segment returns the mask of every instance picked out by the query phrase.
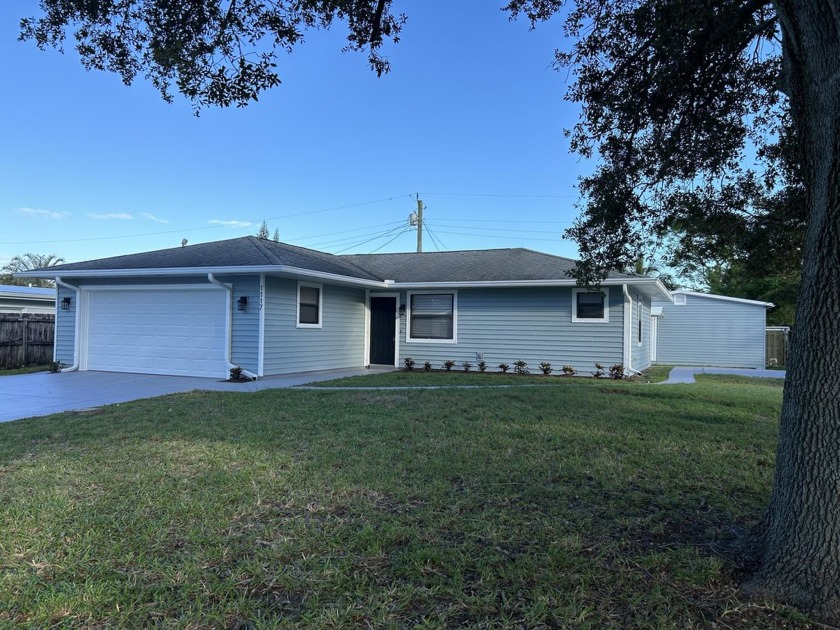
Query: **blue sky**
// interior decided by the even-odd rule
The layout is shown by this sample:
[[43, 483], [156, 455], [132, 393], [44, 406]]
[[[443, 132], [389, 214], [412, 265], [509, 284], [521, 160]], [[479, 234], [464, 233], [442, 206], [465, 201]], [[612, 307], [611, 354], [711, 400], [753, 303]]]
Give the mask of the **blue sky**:
[[426, 204], [424, 250], [523, 247], [574, 257], [577, 248], [560, 237], [576, 216], [576, 179], [590, 167], [569, 151], [562, 130], [577, 121], [577, 107], [563, 101], [567, 76], [550, 68], [554, 50], [564, 44], [559, 19], [530, 31], [527, 21], [509, 22], [500, 2], [397, 1], [395, 9], [409, 14], [401, 42], [386, 49], [393, 72], [377, 79], [362, 54], [342, 53], [344, 31], [314, 32], [290, 55], [279, 58], [282, 84], [245, 109], [205, 109], [197, 119], [187, 101], [166, 104], [152, 87], [141, 80], [126, 88], [116, 75], [85, 71], [73, 52], [40, 51], [31, 43], [17, 43], [18, 20], [36, 11], [35, 0], [4, 0], [0, 5], [0, 51], [3, 93], [0, 103], [3, 142], [0, 157], [0, 264], [23, 252], [53, 253], [73, 261], [179, 246], [183, 237], [193, 244], [255, 233], [263, 218], [286, 242], [336, 253], [414, 251], [417, 233], [404, 229], [418, 192]]

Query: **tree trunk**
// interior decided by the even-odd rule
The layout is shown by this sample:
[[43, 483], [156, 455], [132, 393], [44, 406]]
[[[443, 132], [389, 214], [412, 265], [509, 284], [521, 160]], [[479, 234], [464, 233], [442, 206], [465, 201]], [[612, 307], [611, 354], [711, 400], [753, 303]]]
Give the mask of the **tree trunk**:
[[774, 2], [782, 27], [784, 76], [802, 152], [809, 218], [804, 255], [803, 273], [783, 402], [775, 477], [770, 503], [759, 530], [760, 566], [749, 586], [756, 594], [798, 606], [824, 622], [840, 626], [840, 0], [779, 0]]

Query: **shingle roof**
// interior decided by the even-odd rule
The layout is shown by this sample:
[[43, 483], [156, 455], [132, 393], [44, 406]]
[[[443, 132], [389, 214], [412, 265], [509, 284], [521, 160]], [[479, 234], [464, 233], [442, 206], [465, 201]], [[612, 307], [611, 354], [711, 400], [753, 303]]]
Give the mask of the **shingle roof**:
[[[346, 255], [342, 257], [380, 277], [402, 283], [439, 282], [525, 281], [534, 280], [570, 280], [569, 272], [574, 268], [576, 260], [552, 255], [522, 248], [436, 252]], [[611, 273], [610, 278], [631, 278], [627, 274]]]
[[67, 264], [50, 267], [57, 275], [64, 271], [88, 271], [148, 269], [207, 268], [250, 266], [269, 266], [278, 265], [301, 268], [324, 273], [330, 273], [358, 278], [376, 280], [376, 277], [337, 256], [318, 251], [258, 238], [253, 235], [239, 238], [168, 249]]
[[[55, 266], [48, 269], [55, 276], [70, 271], [106, 271], [113, 270], [197, 268], [211, 270], [223, 267], [251, 267], [286, 266], [368, 280], [392, 280], [399, 283], [570, 280], [568, 273], [574, 266], [576, 261], [523, 248], [412, 253], [344, 255], [340, 256], [278, 242], [248, 236], [232, 239]], [[609, 278], [635, 278], [629, 274], [611, 273]]]

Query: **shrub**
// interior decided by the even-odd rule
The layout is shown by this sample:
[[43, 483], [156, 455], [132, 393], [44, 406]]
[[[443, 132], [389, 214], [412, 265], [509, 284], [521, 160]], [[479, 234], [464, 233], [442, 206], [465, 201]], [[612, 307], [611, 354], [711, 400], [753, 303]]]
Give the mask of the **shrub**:
[[230, 376], [230, 380], [235, 381], [241, 380], [243, 377], [243, 369], [239, 366], [235, 366], [229, 369]]
[[572, 366], [569, 365], [565, 365], [562, 367], [562, 371], [565, 376], [573, 376], [577, 374], [577, 370]]
[[60, 360], [54, 360], [56, 361], [51, 361], [48, 365], [49, 373], [57, 373], [61, 372], [63, 365]]
[[593, 378], [602, 378], [605, 374], [603, 365], [599, 363], [595, 363], [596, 372], [593, 372]]
[[509, 365], [505, 363], [502, 363], [498, 366], [502, 373], [506, 373], [508, 370], [510, 366]]
[[471, 363], [464, 361], [461, 365], [463, 369], [464, 372], [469, 372], [472, 367]]
[[404, 360], [405, 370], [408, 371], [412, 371], [414, 370], [415, 362], [413, 358], [411, 357], [405, 357]]
[[432, 363], [429, 361], [425, 361], [423, 365], [423, 369], [427, 372], [432, 370]]
[[531, 374], [527, 368], [527, 362], [521, 359], [514, 362], [514, 372], [517, 374], [524, 375]]
[[542, 371], [543, 375], [548, 375], [552, 373], [552, 366], [550, 362], [544, 361], [542, 362], [541, 362], [539, 366]]
[[609, 369], [609, 374], [611, 379], [619, 380], [624, 378], [624, 369], [622, 364], [613, 364]]
[[484, 373], [485, 372], [487, 367], [487, 363], [483, 360], [482, 360], [477, 363], [477, 366], [480, 373]]
[[445, 371], [449, 372], [455, 364], [456, 362], [453, 360], [446, 360], [443, 362], [443, 366], [445, 370]]

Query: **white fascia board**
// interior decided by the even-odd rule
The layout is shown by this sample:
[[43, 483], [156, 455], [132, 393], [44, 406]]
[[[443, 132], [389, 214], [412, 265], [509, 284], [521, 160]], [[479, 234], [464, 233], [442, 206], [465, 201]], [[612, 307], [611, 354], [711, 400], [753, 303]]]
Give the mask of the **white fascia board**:
[[336, 283], [367, 287], [382, 288], [390, 286], [383, 281], [370, 280], [337, 274], [315, 271], [302, 268], [275, 265], [273, 266], [242, 266], [208, 267], [159, 268], [98, 270], [30, 271], [18, 273], [14, 276], [43, 278], [66, 277], [105, 278], [151, 277], [160, 276], [197, 275], [206, 276], [208, 272], [218, 275], [232, 275], [255, 274], [278, 275], [316, 279], [329, 283]]
[[725, 301], [748, 304], [770, 308], [775, 307], [775, 304], [770, 302], [766, 302], [720, 295], [686, 290], [676, 290], [671, 293], [674, 295], [681, 294]]
[[[541, 287], [579, 287], [576, 279], [551, 279], [549, 280], [495, 281], [484, 281], [434, 282], [422, 282], [402, 283], [396, 282], [389, 286], [394, 289], [408, 290], [421, 289], [431, 290], [438, 289], [483, 288], [518, 288]], [[601, 281], [600, 286], [620, 286], [626, 284], [638, 290], [644, 288], [646, 294], [652, 296], [658, 294], [668, 301], [672, 301], [671, 295], [660, 280], [654, 278], [632, 279], [612, 278]]]

